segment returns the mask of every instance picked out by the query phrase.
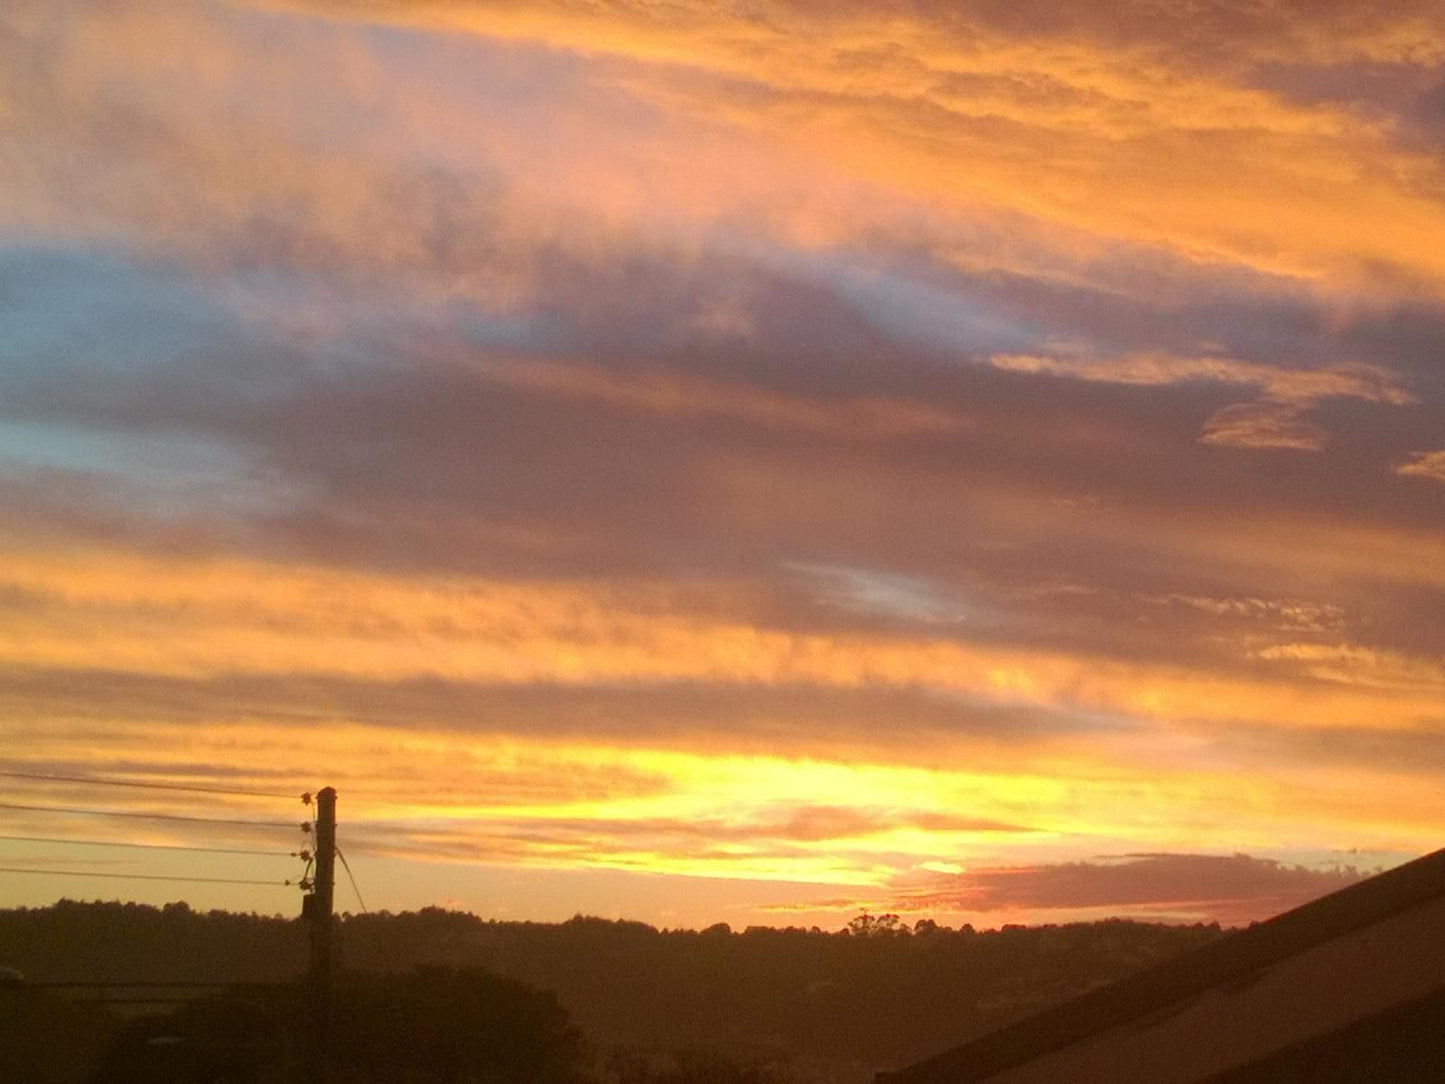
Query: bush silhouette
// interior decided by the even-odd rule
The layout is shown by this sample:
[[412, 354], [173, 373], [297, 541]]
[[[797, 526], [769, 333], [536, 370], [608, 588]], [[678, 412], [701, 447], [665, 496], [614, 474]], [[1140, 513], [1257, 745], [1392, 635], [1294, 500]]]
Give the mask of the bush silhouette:
[[417, 1084], [562, 1084], [580, 1079], [581, 1040], [555, 996], [484, 970], [423, 967], [404, 974], [351, 974], [342, 977], [336, 996], [333, 1058], [340, 1080]]

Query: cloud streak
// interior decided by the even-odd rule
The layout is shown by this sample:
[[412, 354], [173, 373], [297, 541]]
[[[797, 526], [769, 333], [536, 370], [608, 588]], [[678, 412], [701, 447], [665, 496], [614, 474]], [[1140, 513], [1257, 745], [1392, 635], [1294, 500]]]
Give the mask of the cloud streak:
[[1185, 358], [1146, 356], [1099, 362], [999, 354], [989, 359], [992, 366], [1009, 371], [1035, 373], [1099, 382], [1150, 387], [1204, 382], [1255, 388], [1261, 395], [1257, 401], [1224, 406], [1206, 419], [1199, 439], [1202, 443], [1242, 448], [1323, 451], [1328, 439], [1326, 431], [1307, 416], [1311, 405], [1322, 400], [1343, 398], [1401, 406], [1418, 401], [1387, 372], [1376, 367], [1356, 365], [1317, 369], [1286, 368], [1228, 358]]
[[1413, 452], [1408, 460], [1397, 467], [1395, 473], [1409, 477], [1417, 477], [1439, 482], [1445, 482], [1445, 451]]
[[944, 910], [967, 913], [1104, 910], [1139, 916], [1212, 921], [1231, 926], [1262, 920], [1354, 883], [1365, 874], [1349, 866], [1315, 870], [1242, 854], [1227, 856], [1200, 854], [1135, 854], [1112, 859], [1046, 865], [972, 870], [911, 891], [898, 902], [910, 910]]

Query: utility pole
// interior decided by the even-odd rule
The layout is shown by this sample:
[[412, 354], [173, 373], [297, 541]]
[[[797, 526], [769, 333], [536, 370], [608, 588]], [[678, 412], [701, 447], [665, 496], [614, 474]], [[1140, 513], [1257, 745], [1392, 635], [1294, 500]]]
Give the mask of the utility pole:
[[315, 872], [312, 890], [304, 902], [302, 914], [310, 920], [310, 962], [308, 974], [309, 1005], [312, 1024], [311, 1077], [313, 1084], [325, 1084], [330, 1078], [334, 992], [333, 987], [335, 968], [334, 879], [336, 848], [336, 790], [328, 786], [316, 795]]

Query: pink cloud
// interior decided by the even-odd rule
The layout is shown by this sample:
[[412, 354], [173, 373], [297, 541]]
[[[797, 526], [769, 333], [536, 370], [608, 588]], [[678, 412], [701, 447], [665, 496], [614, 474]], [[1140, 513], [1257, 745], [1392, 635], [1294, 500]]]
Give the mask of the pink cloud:
[[1445, 484], [1445, 450], [1413, 452], [1408, 461], [1396, 468], [1396, 473], [1403, 476], [1424, 478]]
[[938, 878], [900, 895], [898, 903], [909, 910], [972, 912], [1114, 909], [1119, 914], [1173, 916], [1190, 915], [1234, 925], [1266, 918], [1352, 884], [1363, 876], [1355, 868], [1312, 869], [1241, 854], [1221, 855], [1157, 853], [1070, 863], [977, 869]]

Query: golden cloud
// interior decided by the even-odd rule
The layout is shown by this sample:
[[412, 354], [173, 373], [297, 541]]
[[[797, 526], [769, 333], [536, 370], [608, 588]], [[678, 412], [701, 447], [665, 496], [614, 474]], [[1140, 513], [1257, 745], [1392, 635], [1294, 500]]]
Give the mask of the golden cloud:
[[[717, 224], [803, 246], [858, 240], [926, 221], [940, 249], [968, 247], [987, 264], [979, 223], [1013, 234], [1020, 218], [1046, 227], [1053, 251], [1038, 254], [1032, 269], [1050, 274], [1070, 246], [1131, 245], [1162, 248], [1191, 261], [1226, 261], [1319, 284], [1326, 293], [1373, 293], [1413, 282], [1437, 295], [1445, 282], [1445, 212], [1429, 194], [1441, 182], [1439, 161], [1394, 140], [1389, 124], [1334, 102], [1300, 102], [1241, 83], [1238, 51], [1277, 60], [1278, 41], [1265, 34], [1231, 42], [1207, 63], [1162, 55], [1160, 42], [1090, 36], [1087, 26], [1068, 36], [987, 25], [965, 11], [826, 10], [772, 3], [751, 17], [703, 6], [476, 3], [269, 5], [460, 33], [546, 57], [561, 49], [583, 58], [582, 84], [559, 89], [548, 111], [549, 140], [508, 128], [503, 114], [441, 91], [377, 94], [389, 73], [356, 39], [320, 33], [312, 21], [285, 58], [233, 33], [210, 10], [135, 4], [75, 21], [70, 37], [42, 39], [64, 81], [15, 88], [10, 135], [39, 131], [123, 163], [103, 184], [85, 185], [41, 155], [0, 191], [0, 208], [11, 221], [72, 235], [124, 233], [193, 249], [199, 259], [226, 259], [227, 244], [271, 245], [268, 258], [442, 276], [444, 297], [462, 289], [500, 301], [525, 295], [543, 245], [600, 255], [659, 241], [694, 247]], [[1442, 29], [1428, 17], [1382, 14], [1359, 25], [1341, 19], [1317, 36], [1286, 28], [1321, 63], [1392, 56], [1416, 63], [1441, 51]], [[145, 76], [168, 88], [144, 131], [145, 141], [127, 149], [105, 122], [107, 88]], [[359, 143], [316, 140], [286, 121], [298, 99], [364, 109], [377, 136]], [[449, 187], [441, 200], [396, 198], [436, 183], [404, 163], [431, 155], [477, 183]], [[600, 88], [646, 104], [658, 122], [644, 127], [596, 115]], [[242, 73], [259, 115], [216, 133], [212, 120]], [[170, 198], [153, 198], [151, 176], [172, 178]], [[436, 236], [438, 207], [452, 222], [447, 247]], [[442, 267], [460, 247], [470, 253], [464, 267]], [[962, 228], [969, 246], [947, 241]]]
[[714, 586], [715, 614], [706, 610], [707, 591], [674, 589], [662, 583], [520, 583], [436, 576], [406, 579], [304, 566], [273, 566], [245, 561], [11, 554], [0, 582], [32, 602], [0, 630], [0, 662], [7, 666], [89, 669], [185, 676], [252, 673], [353, 675], [386, 681], [424, 675], [505, 683], [709, 682], [818, 685], [832, 688], [921, 687], [979, 696], [996, 702], [1119, 712], [1148, 720], [1309, 721], [1311, 725], [1397, 725], [1427, 717], [1437, 707], [1430, 693], [1339, 687], [1326, 694], [1294, 683], [1151, 662], [1075, 655], [1045, 648], [1017, 648], [910, 633], [803, 633], [771, 628], [730, 610], [737, 600], [725, 583]]
[[1342, 398], [1400, 406], [1417, 402], [1415, 396], [1387, 371], [1367, 364], [1337, 365], [1314, 369], [1270, 365], [1225, 357], [1184, 358], [1153, 354], [1099, 360], [1007, 354], [989, 357], [989, 364], [998, 369], [1120, 385], [1157, 386], [1197, 383], [1230, 385], [1255, 388], [1262, 396], [1257, 401], [1230, 405], [1215, 412], [1204, 422], [1200, 443], [1245, 448], [1322, 452], [1328, 441], [1328, 433], [1307, 415], [1311, 405], [1324, 399]]
[[1425, 451], [1412, 453], [1408, 460], [1396, 468], [1395, 473], [1408, 477], [1418, 477], [1445, 483], [1445, 450], [1438, 451]]
[[1394, 268], [1440, 292], [1445, 212], [1426, 193], [1440, 178], [1438, 161], [1392, 141], [1390, 129], [1371, 115], [1329, 102], [1301, 103], [1240, 82], [1248, 57], [1260, 64], [1302, 58], [1279, 53], [1282, 33], [1318, 65], [1387, 58], [1421, 64], [1445, 52], [1445, 27], [1424, 12], [1381, 13], [1366, 21], [1337, 18], [1310, 34], [1281, 19], [1273, 31], [1228, 35], [1209, 56], [1181, 57], [1140, 18], [1126, 30], [1085, 18], [1072, 33], [1033, 32], [1025, 18], [1006, 29], [960, 10], [824, 9], [775, 2], [749, 16], [695, 6], [528, 4], [442, 1], [401, 6], [317, 2], [308, 10], [464, 32], [488, 39], [534, 43], [588, 57], [610, 80], [664, 110], [728, 128], [742, 147], [799, 148], [845, 174], [959, 213], [1015, 212], [1096, 235], [1171, 249], [1194, 259], [1234, 261], [1268, 271], [1366, 289], [1372, 268]]

